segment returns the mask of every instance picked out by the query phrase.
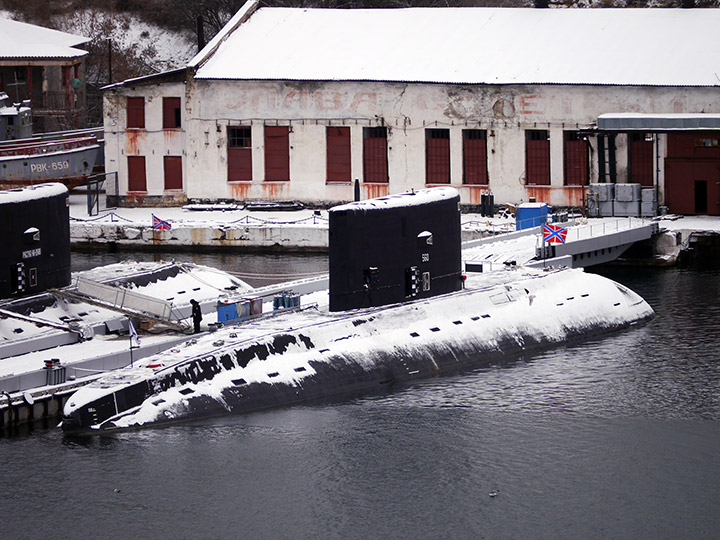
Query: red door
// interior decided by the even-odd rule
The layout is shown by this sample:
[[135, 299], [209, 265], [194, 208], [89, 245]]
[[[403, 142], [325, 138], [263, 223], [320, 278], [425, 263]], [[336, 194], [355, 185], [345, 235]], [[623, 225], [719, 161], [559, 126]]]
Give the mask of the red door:
[[133, 192], [146, 192], [146, 179], [145, 156], [128, 156], [128, 191]]
[[638, 135], [633, 135], [630, 148], [630, 175], [632, 183], [639, 183], [644, 186], [651, 187], [654, 185], [653, 180], [653, 140], [646, 140], [643, 133]]
[[164, 184], [165, 190], [182, 190], [183, 187], [182, 182], [182, 160], [181, 156], [164, 156]]
[[720, 160], [665, 159], [665, 201], [671, 213], [691, 215], [696, 214], [720, 215]]

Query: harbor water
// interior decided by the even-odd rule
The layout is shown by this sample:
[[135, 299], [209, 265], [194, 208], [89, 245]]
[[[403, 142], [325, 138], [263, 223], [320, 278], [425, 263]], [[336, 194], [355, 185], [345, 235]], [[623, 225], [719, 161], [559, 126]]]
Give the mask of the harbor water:
[[[500, 366], [394, 388], [389, 393], [355, 396], [244, 415], [225, 416], [166, 427], [91, 437], [66, 436], [59, 429], [39, 427], [0, 439], [0, 489], [3, 496], [0, 538], [35, 538], [310, 539], [525, 539], [708, 539], [720, 537], [720, 512], [716, 511], [720, 479], [720, 357], [717, 328], [720, 323], [720, 268], [716, 261], [702, 262], [697, 267], [672, 269], [614, 268], [600, 271], [640, 293], [656, 309], [657, 317], [646, 325], [611, 336], [506, 361]], [[284, 277], [326, 270], [327, 260], [321, 256], [257, 255], [183, 255], [188, 260], [250, 275], [252, 285], [267, 283], [259, 276], [266, 273]], [[108, 263], [127, 254], [73, 255], [75, 269]]]

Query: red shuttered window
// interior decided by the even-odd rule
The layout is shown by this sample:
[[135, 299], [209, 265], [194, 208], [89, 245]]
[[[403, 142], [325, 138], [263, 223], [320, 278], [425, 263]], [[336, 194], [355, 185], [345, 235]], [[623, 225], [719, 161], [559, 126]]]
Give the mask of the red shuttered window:
[[526, 133], [526, 183], [532, 185], [550, 185], [550, 152], [549, 135], [546, 130], [528, 130]]
[[565, 177], [564, 181], [565, 185], [588, 185], [589, 170], [588, 145], [586, 138], [576, 131], [564, 132], [564, 169]]
[[252, 181], [252, 166], [251, 127], [240, 127], [228, 126], [227, 130], [228, 136], [228, 181]]
[[289, 158], [289, 127], [285, 126], [265, 126], [265, 181], [290, 181]]
[[335, 127], [329, 126], [326, 131], [327, 143], [327, 165], [326, 182], [341, 182], [346, 183], [351, 182], [351, 152], [350, 131], [350, 127]]
[[145, 102], [143, 97], [129, 97], [127, 101], [127, 128], [141, 129], [145, 129]]
[[363, 174], [365, 183], [388, 183], [387, 137], [387, 128], [383, 127], [375, 127], [369, 128], [363, 128]]
[[426, 184], [445, 184], [450, 183], [450, 160], [449, 129], [426, 129]]
[[488, 185], [487, 162], [487, 137], [486, 130], [471, 129], [463, 130], [463, 184], [475, 184]]
[[179, 97], [163, 97], [163, 129], [176, 129], [181, 127], [181, 101]]

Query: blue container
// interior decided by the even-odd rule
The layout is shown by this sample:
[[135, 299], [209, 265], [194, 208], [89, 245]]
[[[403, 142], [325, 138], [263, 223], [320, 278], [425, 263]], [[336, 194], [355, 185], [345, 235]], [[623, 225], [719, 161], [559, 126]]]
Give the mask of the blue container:
[[217, 307], [217, 314], [218, 322], [225, 323], [237, 319], [237, 307], [235, 303], [218, 302]]
[[546, 223], [549, 212], [549, 206], [545, 203], [525, 203], [518, 205], [516, 213], [516, 230], [522, 230], [540, 226]]

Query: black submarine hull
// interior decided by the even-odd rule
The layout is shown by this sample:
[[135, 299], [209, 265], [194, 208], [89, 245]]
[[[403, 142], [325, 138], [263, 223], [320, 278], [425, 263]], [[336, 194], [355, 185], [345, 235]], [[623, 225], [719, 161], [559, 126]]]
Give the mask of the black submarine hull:
[[[315, 322], [311, 319], [293, 331], [279, 331], [234, 345], [231, 340], [157, 372], [146, 368], [147, 377], [108, 387], [105, 394], [67, 411], [62, 424], [65, 431], [123, 429], [228, 413], [242, 413], [344, 395], [381, 391], [417, 380], [511, 362], [522, 356], [557, 345], [598, 337], [643, 322], [653, 316], [653, 311], [640, 297], [605, 278], [585, 275], [568, 289], [560, 276], [549, 276], [478, 292], [464, 291], [413, 303], [359, 311], [348, 315]], [[505, 295], [505, 300], [491, 309], [475, 306], [473, 300], [480, 298], [497, 302], [499, 293]], [[557, 310], [557, 322], [552, 323], [551, 334], [542, 319], [547, 308]], [[605, 288], [592, 294], [584, 293], [583, 281], [600, 281]], [[443, 317], [432, 317], [435, 306], [444, 304], [446, 313]], [[559, 317], [573, 302], [575, 312], [584, 314]], [[532, 287], [550, 279], [553, 287]], [[576, 276], [580, 271], [564, 271]], [[71, 400], [82, 399], [79, 392]], [[160, 354], [153, 362], [168, 356]]]

